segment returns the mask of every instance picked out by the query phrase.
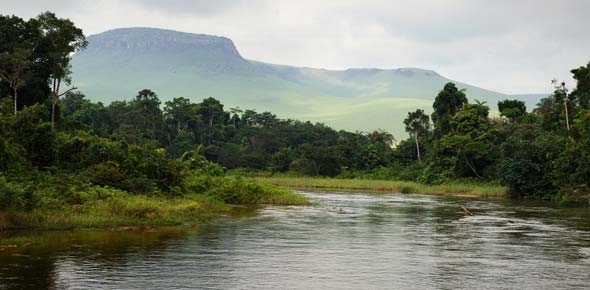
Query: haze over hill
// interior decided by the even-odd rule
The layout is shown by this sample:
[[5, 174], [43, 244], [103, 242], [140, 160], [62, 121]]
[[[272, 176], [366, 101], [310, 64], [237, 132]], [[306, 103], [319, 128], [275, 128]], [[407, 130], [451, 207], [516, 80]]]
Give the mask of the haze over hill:
[[[430, 112], [433, 99], [446, 82], [452, 81], [433, 71], [419, 68], [330, 70], [271, 64], [244, 59], [229, 38], [151, 28], [123, 28], [108, 31], [88, 37], [89, 44], [87, 49], [73, 56], [73, 81], [90, 99], [107, 103], [114, 100], [130, 99], [141, 89], [148, 88], [156, 92], [163, 101], [182, 96], [197, 101], [210, 96], [217, 98], [226, 106], [273, 112], [281, 117], [322, 122], [338, 129], [367, 131], [382, 128], [391, 132], [397, 137], [405, 136], [402, 122], [408, 111], [420, 108]], [[497, 101], [506, 98], [524, 99], [530, 109], [542, 96], [537, 94], [512, 96], [456, 82], [460, 88], [465, 88], [470, 101], [486, 101], [494, 111]]]

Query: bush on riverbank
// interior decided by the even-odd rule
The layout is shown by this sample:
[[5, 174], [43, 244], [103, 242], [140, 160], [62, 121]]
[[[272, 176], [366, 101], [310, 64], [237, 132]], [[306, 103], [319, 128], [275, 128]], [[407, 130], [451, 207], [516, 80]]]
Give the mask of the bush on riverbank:
[[9, 181], [4, 177], [0, 177], [0, 194], [2, 205], [0, 209], [0, 230], [19, 228], [48, 228], [52, 229], [69, 228], [115, 227], [126, 225], [170, 225], [203, 221], [228, 213], [234, 204], [269, 204], [292, 205], [309, 205], [309, 200], [303, 196], [296, 194], [291, 191], [266, 184], [259, 184], [254, 181], [222, 176], [209, 176], [194, 174], [186, 179], [185, 191], [177, 191], [173, 195], [156, 192], [149, 194], [139, 194], [108, 186], [86, 184], [73, 177], [69, 178], [69, 184], [59, 184], [53, 179], [49, 178], [50, 182], [38, 183], [30, 181], [17, 182]]
[[[55, 168], [44, 170], [33, 169], [29, 172], [21, 171], [16, 175], [0, 175], [0, 229], [23, 228], [32, 228], [109, 227], [123, 225], [158, 225], [187, 223], [205, 220], [227, 213], [233, 204], [261, 204], [306, 205], [310, 202], [304, 197], [285, 189], [244, 179], [224, 176], [222, 168], [208, 161], [197, 152], [191, 152], [178, 159], [165, 158], [165, 151], [143, 147], [127, 145], [127, 149], [133, 152], [120, 161], [117, 157], [101, 158], [110, 160], [98, 163], [76, 172]], [[157, 163], [154, 168], [144, 164]], [[91, 148], [97, 143], [90, 143]], [[104, 143], [101, 138], [98, 144]]]

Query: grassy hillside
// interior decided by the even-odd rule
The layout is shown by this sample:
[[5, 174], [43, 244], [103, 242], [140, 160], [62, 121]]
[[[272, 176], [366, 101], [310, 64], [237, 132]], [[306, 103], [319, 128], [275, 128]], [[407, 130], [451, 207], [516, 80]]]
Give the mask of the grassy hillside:
[[[435, 95], [450, 80], [433, 71], [415, 68], [405, 68], [388, 70], [367, 69], [329, 70], [278, 65], [247, 60], [241, 57], [231, 40], [221, 37], [183, 33], [174, 31], [148, 28], [130, 28], [113, 30], [88, 37], [89, 43], [88, 49], [75, 55], [73, 59], [73, 77], [75, 85], [93, 100], [105, 102], [132, 97], [142, 88], [149, 88], [158, 93], [163, 100], [181, 96], [197, 100], [211, 96], [216, 97], [229, 106], [239, 106], [243, 108], [255, 108], [260, 111], [268, 110], [283, 117], [323, 122], [338, 129], [367, 131], [382, 128], [400, 137], [404, 136], [402, 121], [408, 111], [422, 108], [429, 112]], [[503, 94], [456, 82], [458, 86], [467, 89], [468, 98], [488, 102], [493, 109], [497, 101], [508, 97]], [[518, 97], [527, 100], [530, 106], [539, 99], [539, 94]]]

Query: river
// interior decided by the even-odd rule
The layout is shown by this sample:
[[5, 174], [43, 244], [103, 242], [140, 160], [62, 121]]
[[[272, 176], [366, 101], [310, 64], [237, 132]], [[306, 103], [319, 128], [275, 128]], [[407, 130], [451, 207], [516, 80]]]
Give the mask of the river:
[[[263, 207], [247, 210], [239, 217], [229, 217], [198, 226], [155, 229], [139, 231], [68, 231], [39, 233], [39, 243], [0, 252], [0, 289], [298, 289], [580, 289], [590, 289], [590, 209], [557, 208], [548, 203], [400, 194], [341, 193], [301, 192], [318, 203], [313, 207]], [[467, 206], [475, 215], [470, 217], [461, 210], [460, 205]]]

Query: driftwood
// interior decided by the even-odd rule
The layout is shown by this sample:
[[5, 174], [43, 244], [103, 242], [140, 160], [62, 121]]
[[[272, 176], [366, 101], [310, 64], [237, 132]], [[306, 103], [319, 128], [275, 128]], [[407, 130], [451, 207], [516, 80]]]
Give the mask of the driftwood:
[[461, 209], [467, 214], [471, 216], [475, 215], [467, 208], [465, 206], [461, 206]]

